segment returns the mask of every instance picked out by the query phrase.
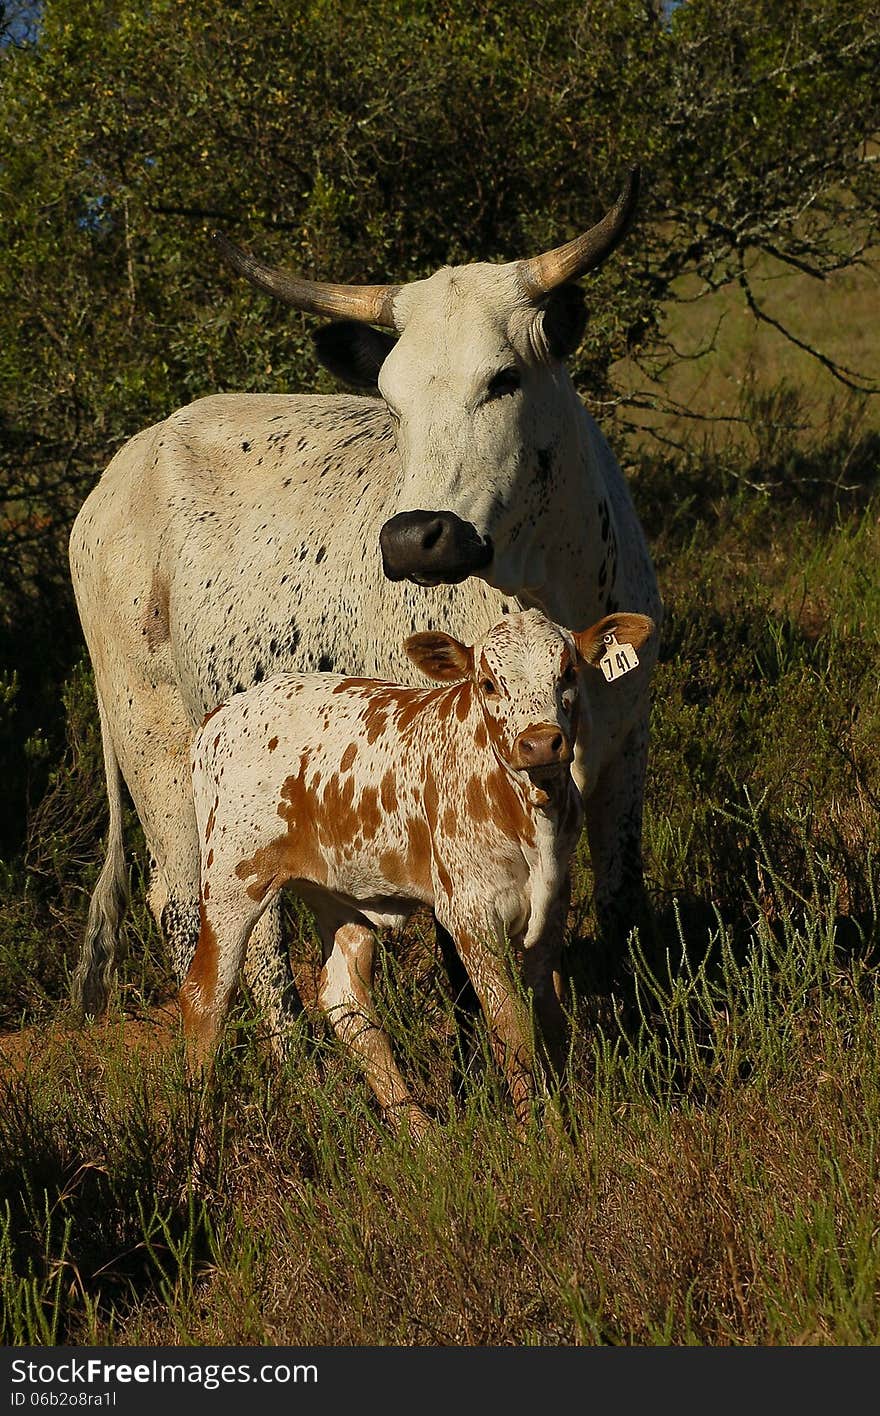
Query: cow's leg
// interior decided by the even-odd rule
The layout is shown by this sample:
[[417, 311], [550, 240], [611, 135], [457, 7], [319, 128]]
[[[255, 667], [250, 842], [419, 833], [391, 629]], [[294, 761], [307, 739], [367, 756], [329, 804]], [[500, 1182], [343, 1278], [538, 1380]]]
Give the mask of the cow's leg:
[[474, 1026], [479, 1005], [479, 1001], [452, 937], [435, 916], [436, 939], [451, 991], [455, 1029], [452, 1081], [454, 1094], [460, 1092], [475, 1051]]
[[399, 1129], [405, 1121], [414, 1137], [422, 1136], [430, 1125], [429, 1118], [414, 1100], [394, 1060], [389, 1039], [379, 1023], [371, 998], [375, 944], [373, 932], [361, 923], [347, 922], [333, 928], [318, 915], [318, 924], [325, 946], [325, 961], [321, 976], [318, 995], [319, 1005], [331, 1022], [338, 1036], [360, 1061], [370, 1086], [391, 1123]]
[[635, 926], [644, 926], [649, 918], [642, 871], [642, 822], [644, 787], [648, 748], [648, 727], [646, 718], [631, 730], [615, 758], [601, 774], [594, 790], [585, 802], [585, 815], [595, 890], [595, 903], [599, 933], [616, 965], [621, 959], [630, 930]]
[[[119, 771], [126, 783], [142, 826], [152, 865], [150, 903], [166, 941], [178, 980], [182, 980], [194, 952], [199, 931], [198, 892], [198, 841], [189, 767], [189, 744], [192, 728], [178, 695], [168, 685], [133, 685], [128, 674], [104, 672], [99, 660], [96, 677], [111, 808], [111, 834], [108, 850], [118, 857], [122, 851]], [[120, 914], [110, 917], [102, 906], [106, 865], [93, 897], [86, 940], [75, 976], [75, 1001], [89, 1002], [86, 1011], [97, 1014], [106, 1008], [108, 985]], [[102, 926], [97, 950], [92, 923], [100, 914]]]
[[249, 938], [243, 969], [245, 982], [265, 1021], [272, 1047], [282, 1061], [289, 1056], [299, 1021], [303, 1013], [303, 1004], [291, 971], [289, 949], [282, 927], [280, 896], [270, 903], [257, 922]]
[[456, 928], [454, 934], [460, 954], [472, 982], [487, 1022], [493, 1054], [505, 1075], [512, 1098], [515, 1116], [520, 1125], [524, 1125], [532, 1115], [535, 1086], [535, 1057], [532, 1031], [527, 1006], [512, 986], [506, 961], [500, 944], [466, 929]]

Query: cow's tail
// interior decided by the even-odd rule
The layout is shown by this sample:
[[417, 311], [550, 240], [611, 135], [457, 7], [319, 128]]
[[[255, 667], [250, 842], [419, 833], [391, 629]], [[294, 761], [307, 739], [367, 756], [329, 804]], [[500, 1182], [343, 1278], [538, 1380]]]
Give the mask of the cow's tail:
[[105, 861], [92, 895], [82, 952], [72, 978], [71, 991], [72, 1012], [80, 1021], [101, 1016], [107, 1009], [118, 931], [128, 903], [129, 883], [124, 854], [122, 777], [99, 694], [98, 700], [109, 811], [109, 827]]

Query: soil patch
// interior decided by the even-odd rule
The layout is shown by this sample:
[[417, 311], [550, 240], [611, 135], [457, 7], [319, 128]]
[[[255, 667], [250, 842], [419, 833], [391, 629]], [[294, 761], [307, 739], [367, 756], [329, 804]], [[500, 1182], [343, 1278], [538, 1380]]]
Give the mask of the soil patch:
[[173, 1046], [179, 1034], [179, 1011], [176, 999], [129, 1017], [116, 1015], [78, 1028], [58, 1019], [47, 1025], [37, 1025], [0, 1033], [0, 1075], [10, 1070], [21, 1073], [31, 1067], [47, 1065], [64, 1057], [73, 1057], [80, 1061], [98, 1061], [123, 1052], [140, 1054], [147, 1061]]

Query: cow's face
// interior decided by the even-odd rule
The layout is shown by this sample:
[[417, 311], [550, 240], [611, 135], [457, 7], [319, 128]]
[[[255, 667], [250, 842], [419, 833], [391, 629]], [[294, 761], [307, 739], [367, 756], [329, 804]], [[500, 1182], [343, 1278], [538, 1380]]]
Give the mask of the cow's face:
[[263, 264], [216, 233], [224, 257], [256, 286], [304, 310], [331, 316], [336, 322], [315, 335], [319, 358], [338, 376], [360, 387], [379, 387], [395, 429], [402, 474], [397, 502], [379, 534], [386, 577], [428, 585], [451, 584], [477, 574], [508, 594], [538, 590], [546, 578], [543, 550], [549, 514], [565, 515], [572, 498], [558, 495], [565, 470], [580, 466], [582, 410], [562, 362], [579, 344], [585, 321], [583, 298], [574, 282], [600, 264], [619, 245], [634, 215], [640, 181], [634, 168], [616, 203], [594, 227], [552, 251], [505, 265], [477, 264], [440, 270], [427, 279], [400, 286], [348, 286], [309, 281]]
[[653, 622], [642, 615], [618, 614], [607, 616], [585, 632], [573, 633], [553, 623], [536, 609], [508, 616], [495, 625], [482, 642], [470, 648], [443, 633], [428, 632], [411, 636], [406, 642], [407, 653], [425, 675], [442, 682], [470, 682], [492, 750], [510, 768], [539, 779], [563, 773], [571, 761], [581, 707], [581, 671], [594, 671], [605, 649], [606, 637], [613, 634], [618, 642], [639, 647], [653, 630]]
[[583, 303], [579, 290], [569, 285], [551, 293], [539, 306], [525, 296], [514, 266], [475, 265], [445, 270], [401, 290], [393, 308], [402, 334], [382, 364], [377, 382], [394, 425], [401, 471], [397, 505], [379, 534], [384, 572], [390, 580], [408, 579], [421, 584], [455, 583], [470, 575], [480, 575], [501, 589], [517, 590], [534, 580], [547, 518], [559, 496], [558, 477], [579, 433], [576, 396], [561, 360], [578, 344], [583, 328]]

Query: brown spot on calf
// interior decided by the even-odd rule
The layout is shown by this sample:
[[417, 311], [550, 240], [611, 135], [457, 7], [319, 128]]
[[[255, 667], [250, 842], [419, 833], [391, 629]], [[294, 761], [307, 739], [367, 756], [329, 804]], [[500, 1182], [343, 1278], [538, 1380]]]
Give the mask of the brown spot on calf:
[[321, 809], [318, 815], [318, 830], [320, 843], [337, 852], [351, 843], [357, 833], [360, 823], [358, 814], [354, 807], [354, 779], [349, 775], [341, 785], [338, 774], [334, 773], [325, 783], [321, 800]]
[[409, 884], [403, 856], [397, 850], [387, 850], [380, 853], [379, 860], [380, 870], [387, 881], [392, 885], [404, 889]]
[[364, 715], [367, 731], [367, 741], [371, 746], [385, 730], [387, 722], [387, 714], [377, 708], [367, 710]]
[[318, 836], [313, 802], [304, 781], [310, 754], [302, 753], [299, 774], [287, 778], [282, 787], [277, 812], [287, 823], [287, 831], [256, 851], [252, 857], [239, 863], [235, 873], [242, 881], [254, 877], [246, 892], [255, 900], [261, 901], [272, 887], [298, 878], [326, 885], [328, 873]]
[[378, 791], [373, 787], [365, 789], [361, 797], [358, 807], [361, 828], [364, 840], [370, 840], [374, 838], [378, 831], [381, 824], [381, 814], [379, 808]]
[[390, 814], [396, 811], [398, 803], [395, 775], [393, 771], [389, 769], [383, 776], [380, 786], [380, 798], [382, 807], [385, 812]]
[[524, 808], [520, 800], [499, 768], [494, 768], [488, 775], [486, 783], [494, 819], [508, 838], [522, 841], [529, 847], [534, 846], [536, 838], [533, 821]]
[[476, 775], [472, 775], [468, 780], [466, 788], [466, 801], [469, 818], [474, 824], [482, 824], [490, 819], [490, 812], [487, 799], [486, 782]]
[[420, 817], [410, 817], [407, 822], [408, 834], [408, 844], [406, 867], [413, 890], [420, 894], [429, 894], [431, 886], [431, 838], [427, 823]]

